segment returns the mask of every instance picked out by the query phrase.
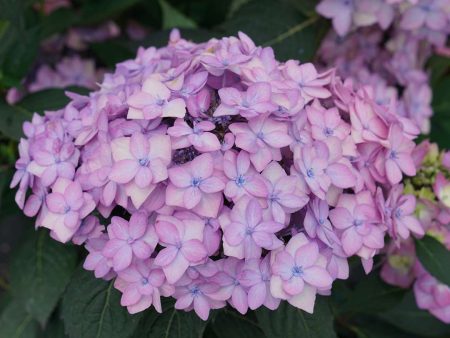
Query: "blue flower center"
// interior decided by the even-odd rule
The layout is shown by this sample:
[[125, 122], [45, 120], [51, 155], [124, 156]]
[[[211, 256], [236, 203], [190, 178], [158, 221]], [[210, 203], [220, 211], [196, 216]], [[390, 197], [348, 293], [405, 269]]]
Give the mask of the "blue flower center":
[[202, 178], [200, 177], [194, 177], [191, 182], [191, 185], [194, 187], [199, 187], [202, 181]]
[[353, 221], [353, 225], [356, 227], [357, 227], [361, 226], [364, 222], [361, 220], [357, 219]]
[[264, 138], [264, 134], [261, 130], [260, 132], [258, 132], [256, 136], [258, 137], [256, 138], [263, 140]]
[[293, 268], [292, 266], [292, 275], [295, 277], [300, 277], [304, 274], [302, 266], [298, 266], [296, 264]]
[[201, 292], [198, 286], [195, 286], [190, 289], [190, 293], [191, 293], [193, 297], [195, 297], [201, 294]]
[[241, 174], [240, 174], [235, 180], [236, 185], [240, 187], [243, 187], [246, 182], [245, 176]]
[[200, 135], [204, 132], [196, 126], [194, 126], [193, 129], [193, 133], [197, 135]]
[[330, 128], [326, 127], [328, 128], [325, 128], [323, 132], [324, 132], [325, 136], [329, 137], [333, 135], [334, 134], [334, 130]]
[[157, 105], [159, 106], [163, 106], [165, 104], [165, 100], [162, 99], [158, 99], [156, 102]]
[[271, 203], [279, 201], [279, 196], [275, 193], [271, 193], [268, 198]]
[[139, 165], [144, 167], [148, 166], [149, 163], [149, 159], [147, 158], [142, 158], [138, 159], [138, 161]]
[[396, 209], [394, 214], [397, 219], [399, 219], [403, 217], [403, 210], [399, 208]]
[[314, 170], [312, 168], [308, 168], [310, 169], [307, 169], [307, 177], [312, 178], [314, 177]]
[[248, 227], [247, 226], [245, 233], [245, 234], [249, 236], [252, 235], [252, 234], [254, 231], [252, 228]]
[[148, 278], [144, 277], [141, 279], [141, 284], [143, 285], [147, 285], [149, 283]]
[[261, 280], [264, 282], [269, 282], [270, 280], [270, 276], [266, 274], [262, 274], [261, 276]]
[[397, 151], [393, 150], [391, 150], [389, 154], [389, 158], [392, 159], [398, 159], [398, 155]]
[[280, 105], [279, 105], [277, 109], [277, 112], [282, 113], [283, 113], [283, 114], [287, 112], [287, 109], [284, 107]]
[[67, 205], [66, 205], [64, 209], [64, 213], [68, 213], [71, 209], [71, 207]]

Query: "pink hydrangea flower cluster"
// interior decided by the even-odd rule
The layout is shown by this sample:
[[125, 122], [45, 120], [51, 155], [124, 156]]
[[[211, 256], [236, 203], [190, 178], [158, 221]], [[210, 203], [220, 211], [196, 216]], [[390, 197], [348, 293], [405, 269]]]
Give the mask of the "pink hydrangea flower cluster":
[[344, 36], [349, 32], [360, 27], [365, 27], [373, 25], [377, 25], [384, 30], [388, 29], [394, 22], [398, 23], [400, 29], [411, 32], [418, 36], [424, 37], [434, 42], [445, 43], [446, 37], [450, 30], [450, 8], [448, 0], [322, 0], [317, 7], [317, 12], [327, 18], [331, 19], [335, 30], [340, 36]]
[[21, 100], [26, 93], [34, 93], [45, 89], [56, 88], [65, 88], [71, 86], [77, 86], [95, 90], [98, 81], [102, 78], [104, 70], [100, 69], [96, 69], [94, 59], [84, 59], [77, 55], [69, 57], [65, 57], [53, 67], [47, 64], [39, 66], [33, 79], [25, 79], [23, 88], [19, 88], [13, 87], [7, 92], [6, 99], [9, 104], [14, 104]]
[[48, 15], [60, 8], [66, 8], [71, 7], [71, 0], [45, 0], [41, 2], [36, 4], [35, 3], [35, 8], [38, 10], [42, 11], [44, 14]]
[[399, 114], [409, 118], [416, 123], [422, 133], [428, 133], [430, 129], [430, 119], [432, 115], [431, 101], [432, 97], [428, 74], [424, 67], [433, 50], [445, 56], [450, 54], [445, 46], [450, 30], [450, 0], [322, 0], [316, 8], [319, 14], [332, 20], [334, 28], [323, 41], [318, 54], [325, 68], [336, 67], [339, 75], [345, 78], [351, 77], [355, 82], [369, 88], [373, 99], [383, 106], [393, 105]]
[[65, 108], [39, 115], [24, 124], [25, 136], [19, 144], [20, 155], [12, 186], [19, 186], [15, 200], [27, 216], [36, 216], [36, 226], [48, 228], [53, 239], [84, 245], [89, 252], [83, 267], [93, 271], [98, 278], [115, 279], [114, 286], [122, 292], [121, 304], [132, 314], [153, 307], [161, 312], [160, 297], [174, 296], [176, 309], [193, 310], [204, 320], [210, 311], [229, 304], [241, 313], [263, 306], [276, 310], [281, 300], [312, 313], [316, 294], [329, 295], [334, 280], [349, 278], [348, 257], [359, 256], [367, 272], [371, 270], [374, 256], [382, 250], [386, 232], [397, 240], [423, 235], [423, 229], [413, 221], [414, 197], [401, 195], [400, 183], [405, 175], [414, 175], [416, 171], [413, 159], [414, 138], [419, 132], [412, 122], [373, 100], [370, 92], [343, 81], [332, 70], [320, 73], [313, 64], [295, 61], [277, 62], [270, 47], [257, 47], [246, 34], [196, 44], [180, 38], [178, 30], [173, 30], [166, 48], [140, 48], [136, 58], [119, 63], [114, 73], [106, 74], [98, 90], [85, 97], [69, 93], [71, 101]]
[[[432, 236], [441, 242], [450, 251], [450, 201], [449, 197], [450, 189], [450, 152], [439, 153], [437, 145], [424, 141], [416, 149], [413, 154], [418, 172], [416, 177], [406, 180], [405, 190], [417, 196], [417, 204], [415, 212], [420, 223], [426, 234]], [[425, 270], [416, 257], [414, 241], [409, 238], [390, 243], [386, 250], [386, 260], [381, 270], [381, 276], [387, 283], [404, 288], [413, 287], [417, 304], [419, 308], [427, 310], [433, 315], [445, 323], [450, 323], [450, 288], [433, 277]], [[408, 205], [403, 202], [403, 206]], [[418, 222], [414, 219], [413, 223]]]
[[[96, 61], [90, 56], [81, 55], [87, 49], [89, 44], [104, 41], [119, 36], [121, 31], [119, 26], [112, 21], [107, 21], [96, 26], [88, 27], [70, 27], [65, 33], [55, 34], [46, 39], [41, 42], [39, 53], [39, 62], [21, 82], [20, 86], [10, 88], [6, 95], [6, 101], [11, 105], [15, 104], [28, 94], [52, 88], [66, 88], [70, 86], [75, 86], [93, 90], [97, 88], [97, 84], [103, 77], [104, 69], [96, 66]], [[35, 10], [40, 11], [46, 15], [50, 15], [52, 12], [62, 8], [71, 7], [73, 3], [69, 0], [45, 0], [33, 6]], [[55, 64], [54, 59], [60, 60]]]

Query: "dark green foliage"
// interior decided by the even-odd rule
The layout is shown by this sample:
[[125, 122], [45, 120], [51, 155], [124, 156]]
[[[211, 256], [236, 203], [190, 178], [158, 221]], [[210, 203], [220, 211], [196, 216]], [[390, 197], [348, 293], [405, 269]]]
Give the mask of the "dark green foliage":
[[238, 31], [242, 31], [251, 36], [255, 43], [259, 45], [270, 46], [274, 48], [277, 58], [281, 60], [296, 59], [303, 61], [307, 61], [312, 59], [319, 43], [321, 27], [324, 27], [324, 23], [315, 15], [308, 17], [293, 6], [287, 3], [280, 3], [270, 0], [253, 0], [246, 3], [239, 8], [230, 19], [222, 25], [225, 35], [235, 35]]
[[75, 247], [59, 243], [50, 238], [48, 231], [44, 230], [40, 230], [37, 234], [33, 233], [22, 245], [18, 247], [13, 256], [11, 263], [11, 281], [13, 297], [17, 300], [32, 317], [44, 325], [56, 306], [61, 296], [70, 280], [77, 261], [77, 254]]
[[426, 236], [420, 240], [416, 240], [416, 252], [419, 259], [422, 264], [427, 271], [433, 276], [441, 282], [446, 284], [446, 285], [450, 286], [450, 268], [449, 264], [450, 260], [450, 251], [446, 249], [444, 245], [434, 238], [430, 236]]
[[163, 310], [162, 314], [157, 313], [154, 309], [143, 314], [135, 331], [132, 336], [134, 338], [146, 337], [151, 338], [167, 337], [180, 338], [195, 338], [202, 337], [207, 324], [192, 312], [177, 311], [174, 307], [174, 301], [170, 299], [163, 299], [162, 304]]
[[120, 305], [120, 292], [113, 287], [113, 281], [108, 282], [100, 279], [96, 279], [91, 272], [85, 270], [80, 266], [74, 275], [68, 287], [63, 299], [62, 306], [62, 318], [64, 322], [66, 333], [71, 337], [89, 337], [122, 338], [129, 337], [133, 332], [139, 321], [140, 315], [130, 316], [125, 308]]
[[272, 311], [266, 308], [261, 308], [256, 311], [256, 315], [259, 323], [267, 337], [282, 338], [289, 338], [300, 337], [311, 338], [315, 337], [320, 338], [331, 338], [336, 337], [333, 326], [333, 316], [328, 302], [328, 298], [318, 296], [315, 303], [314, 314], [307, 313], [290, 305], [286, 302], [282, 302], [276, 311]]

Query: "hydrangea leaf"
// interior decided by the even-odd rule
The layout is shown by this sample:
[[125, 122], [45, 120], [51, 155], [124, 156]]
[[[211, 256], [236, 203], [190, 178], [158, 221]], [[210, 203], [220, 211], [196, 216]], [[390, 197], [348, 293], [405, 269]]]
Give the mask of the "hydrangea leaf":
[[93, 51], [99, 60], [103, 62], [106, 66], [112, 68], [118, 63], [124, 60], [133, 58], [135, 51], [128, 47], [128, 41], [120, 38], [118, 39], [113, 39], [103, 42], [95, 43], [90, 46]]
[[261, 338], [265, 337], [265, 336], [258, 324], [257, 319], [249, 316], [254, 313], [250, 313], [244, 316], [234, 311], [231, 311], [226, 308], [222, 310], [219, 310], [213, 318], [211, 322], [211, 327], [215, 334], [218, 338], [239, 337], [256, 337]]
[[264, 307], [259, 308], [256, 312], [259, 324], [267, 336], [272, 338], [292, 338], [296, 337], [309, 338], [331, 338], [336, 337], [333, 326], [333, 316], [330, 307], [326, 298], [321, 297], [317, 297], [314, 309], [314, 314], [310, 314], [303, 311], [292, 306], [283, 300], [278, 309], [274, 311], [268, 309]]
[[257, 45], [264, 45], [273, 47], [278, 59], [282, 60], [293, 59], [298, 59], [303, 62], [312, 59], [322, 36], [322, 32], [321, 28], [328, 27], [325, 25], [318, 24], [319, 20], [317, 16], [307, 17], [296, 8], [288, 3], [280, 3], [269, 0], [252, 0], [240, 6], [238, 10], [234, 11], [233, 16], [222, 25], [225, 35], [235, 35], [237, 31], [242, 31], [249, 35]]
[[119, 14], [140, 2], [140, 0], [117, 0], [113, 1], [109, 0], [90, 0], [84, 2], [79, 14], [79, 19], [77, 23], [81, 25], [86, 25], [98, 23], [108, 19], [115, 15]]
[[450, 286], [450, 251], [447, 250], [444, 245], [440, 243], [437, 239], [427, 235], [423, 238], [419, 240], [416, 240], [416, 249], [417, 255], [420, 261], [424, 267], [430, 274], [441, 282], [446, 284], [446, 285]]
[[120, 292], [113, 288], [113, 281], [106, 281], [95, 278], [91, 272], [87, 271], [81, 267], [75, 272], [71, 281], [63, 298], [62, 307], [62, 320], [63, 318], [66, 333], [71, 337], [122, 338], [130, 337], [139, 322], [140, 315], [133, 315], [128, 314], [127, 309], [120, 305]]
[[174, 28], [196, 28], [197, 24], [191, 19], [170, 4], [164, 0], [159, 0], [162, 12], [162, 19], [163, 29]]
[[44, 325], [56, 306], [67, 285], [76, 266], [77, 258], [77, 253], [75, 247], [61, 244], [51, 239], [47, 231], [43, 230], [31, 236], [19, 247], [13, 256], [11, 264], [11, 276], [12, 294], [24, 307], [27, 312], [34, 318]]
[[8, 87], [11, 82], [20, 81], [26, 75], [30, 67], [35, 60], [39, 46], [40, 38], [40, 27], [37, 25], [32, 25], [26, 22], [26, 12], [28, 4], [24, 1], [4, 0], [0, 0], [0, 19], [2, 22], [2, 35], [0, 38], [0, 84]]
[[77, 22], [78, 18], [72, 9], [64, 8], [60, 8], [43, 17], [42, 22], [42, 26], [41, 37], [46, 38], [52, 35], [65, 30]]
[[422, 337], [405, 331], [378, 318], [374, 316], [359, 316], [351, 322], [352, 331], [356, 333], [358, 337], [363, 338], [419, 338]]
[[65, 338], [69, 336], [65, 334], [65, 331], [64, 324], [60, 317], [58, 312], [56, 312], [52, 317], [47, 324], [45, 328], [39, 336], [39, 338]]
[[31, 119], [32, 115], [30, 112], [20, 107], [11, 106], [7, 104], [4, 100], [0, 99], [0, 132], [9, 138], [16, 140], [18, 140], [23, 136], [22, 125], [27, 120]]
[[349, 294], [347, 299], [338, 310], [341, 313], [377, 313], [388, 309], [398, 304], [402, 299], [405, 293], [404, 289], [392, 286], [382, 282], [378, 275], [373, 272], [372, 274], [363, 278], [356, 286], [353, 292]]
[[152, 308], [145, 311], [139, 325], [132, 336], [134, 338], [146, 337], [149, 338], [193, 338], [202, 337], [207, 324], [207, 323], [199, 318], [193, 311], [189, 312], [174, 309], [174, 303], [173, 299], [161, 298], [163, 311], [161, 315]]
[[230, 13], [230, 8], [237, 0], [223, 0], [219, 1], [203, 0], [193, 0], [189, 1], [183, 0], [166, 0], [166, 2], [170, 4], [196, 23], [199, 27], [208, 28], [215, 27], [224, 21]]
[[37, 336], [38, 328], [38, 322], [34, 320], [32, 316], [28, 313], [18, 301], [13, 300], [8, 303], [0, 315], [0, 337], [17, 338], [33, 338]]
[[63, 108], [70, 102], [70, 98], [66, 96], [65, 92], [72, 92], [77, 93], [83, 95], [88, 93], [90, 91], [88, 89], [81, 87], [71, 86], [64, 89], [57, 88], [49, 89], [45, 89], [28, 95], [18, 102], [16, 106], [23, 108], [27, 111], [32, 112], [42, 113], [47, 110], [57, 110]]
[[442, 336], [442, 337], [450, 335], [450, 326], [440, 321], [434, 317], [428, 312], [417, 308], [414, 295], [410, 290], [401, 303], [389, 310], [379, 315], [385, 321], [401, 329], [411, 333], [428, 337], [431, 336]]
[[440, 148], [450, 148], [450, 138], [447, 136], [450, 132], [450, 121], [449, 117], [450, 111], [450, 101], [448, 97], [448, 94], [450, 90], [450, 76], [446, 76], [433, 85], [433, 101], [432, 103], [434, 114], [431, 119], [431, 127], [430, 140], [433, 142], [437, 142]]

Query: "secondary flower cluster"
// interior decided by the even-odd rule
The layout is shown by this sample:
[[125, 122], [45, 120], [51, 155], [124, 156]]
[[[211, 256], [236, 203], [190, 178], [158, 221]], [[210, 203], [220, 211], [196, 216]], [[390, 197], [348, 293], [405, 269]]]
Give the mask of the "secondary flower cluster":
[[384, 236], [387, 232], [397, 241], [409, 239], [411, 233], [420, 237], [424, 230], [412, 216], [415, 206], [414, 196], [400, 194], [403, 175], [414, 175], [416, 171], [412, 155], [414, 137], [420, 132], [411, 121], [376, 103], [365, 88], [353, 89], [351, 82], [344, 82], [331, 71], [318, 73], [314, 65], [291, 60], [283, 63], [277, 61], [271, 48], [257, 47], [246, 34], [197, 44], [182, 39], [175, 29], [166, 48], [140, 48], [136, 58], [118, 64], [114, 73], [106, 75], [98, 90], [85, 97], [68, 93], [72, 100], [64, 109], [45, 113], [24, 124], [25, 137], [19, 144], [20, 155], [12, 186], [19, 185], [16, 200], [27, 216], [36, 216], [36, 226], [50, 229], [52, 238], [85, 246], [89, 253], [83, 266], [100, 278], [115, 279], [114, 286], [122, 292], [121, 304], [133, 314], [152, 306], [161, 311], [160, 296], [174, 296], [176, 309], [193, 310], [204, 320], [209, 316], [209, 311], [229, 304], [242, 313], [263, 306], [275, 310], [282, 299], [308, 312], [313, 311], [316, 294], [329, 295], [333, 279], [347, 279], [349, 271], [347, 257], [358, 255], [367, 271], [371, 271], [373, 258], [384, 246]]
[[430, 119], [432, 114], [431, 101], [431, 91], [428, 74], [424, 66], [434, 50], [448, 57], [450, 52], [445, 46], [450, 30], [450, 0], [323, 0], [317, 7], [318, 13], [333, 20], [333, 29], [324, 40], [319, 51], [319, 56], [325, 67], [336, 67], [339, 75], [346, 78], [351, 77], [357, 82], [371, 87], [376, 101], [381, 105], [393, 105], [399, 114], [410, 118], [418, 125], [422, 133], [428, 133], [430, 129]]
[[[6, 99], [9, 104], [15, 104], [28, 94], [51, 88], [66, 88], [70, 86], [77, 86], [93, 90], [97, 88], [97, 84], [103, 77], [104, 69], [96, 66], [96, 62], [92, 57], [92, 53], [86, 53], [90, 44], [102, 42], [117, 37], [121, 35], [121, 27], [111, 20], [98, 25], [90, 26], [70, 27], [66, 32], [52, 35], [41, 42], [37, 64], [21, 82], [19, 86], [10, 88], [7, 93]], [[34, 9], [44, 15], [48, 15], [62, 8], [72, 7], [72, 0], [46, 0], [33, 5]], [[141, 40], [147, 33], [145, 28], [134, 21], [130, 20], [123, 29], [130, 40]], [[57, 64], [54, 60], [60, 60]]]
[[[406, 180], [405, 190], [415, 195], [417, 200], [416, 214], [426, 233], [441, 242], [450, 251], [450, 194], [450, 152], [444, 152], [440, 153], [436, 144], [431, 144], [426, 140], [414, 150], [414, 157], [418, 172], [416, 177]], [[387, 258], [381, 270], [381, 276], [387, 283], [405, 288], [413, 286], [417, 304], [419, 308], [425, 309], [445, 323], [450, 323], [450, 288], [437, 280], [427, 272], [416, 258], [414, 241], [408, 239], [395, 244], [391, 243], [386, 249]]]

